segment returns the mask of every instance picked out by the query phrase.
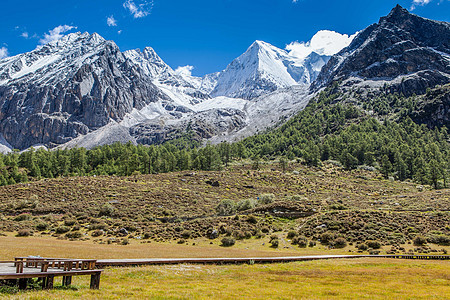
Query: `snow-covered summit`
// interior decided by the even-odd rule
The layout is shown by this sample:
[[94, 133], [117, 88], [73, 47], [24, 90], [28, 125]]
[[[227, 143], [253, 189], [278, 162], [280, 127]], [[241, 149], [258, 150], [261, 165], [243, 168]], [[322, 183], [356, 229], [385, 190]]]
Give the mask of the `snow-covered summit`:
[[218, 74], [216, 86], [212, 92], [212, 96], [225, 96], [252, 99], [279, 89], [301, 84], [310, 84], [317, 76], [321, 68], [329, 59], [328, 55], [311, 52], [307, 56], [294, 55], [285, 50], [276, 47], [266, 42], [260, 41], [255, 41], [247, 50], [246, 52], [237, 58], [223, 71]]
[[114, 49], [118, 49], [114, 42], [106, 40], [96, 33], [93, 34], [77, 32], [66, 35], [60, 39], [38, 47], [32, 51], [14, 56], [0, 61], [0, 85], [10, 84], [24, 80], [28, 81], [45, 82], [59, 80], [66, 77], [70, 73], [87, 61], [95, 59], [97, 53], [108, 45]]

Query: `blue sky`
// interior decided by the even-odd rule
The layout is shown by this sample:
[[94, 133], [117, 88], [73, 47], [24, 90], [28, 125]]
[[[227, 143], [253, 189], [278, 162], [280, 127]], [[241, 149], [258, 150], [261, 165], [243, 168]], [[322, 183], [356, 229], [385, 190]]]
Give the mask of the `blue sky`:
[[38, 45], [60, 34], [77, 31], [97, 32], [105, 38], [115, 41], [122, 51], [150, 46], [173, 68], [186, 65], [194, 66], [193, 75], [201, 75], [221, 70], [236, 57], [243, 53], [254, 40], [263, 40], [281, 48], [294, 41], [308, 41], [317, 31], [325, 29], [336, 31], [343, 34], [352, 34], [378, 21], [379, 17], [387, 14], [397, 3], [419, 15], [436, 20], [450, 21], [450, 0], [322, 0], [143, 0], [15, 0], [2, 0], [0, 15], [0, 56], [13, 55], [32, 50]]

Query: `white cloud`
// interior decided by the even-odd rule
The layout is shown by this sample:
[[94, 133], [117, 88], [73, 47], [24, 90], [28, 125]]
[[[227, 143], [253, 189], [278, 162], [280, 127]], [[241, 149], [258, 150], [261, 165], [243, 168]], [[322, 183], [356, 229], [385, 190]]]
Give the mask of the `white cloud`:
[[175, 71], [176, 74], [183, 76], [190, 76], [192, 75], [192, 71], [194, 68], [194, 67], [190, 65], [185, 65], [187, 66], [179, 66]]
[[20, 35], [23, 37], [27, 39], [29, 36], [28, 32], [24, 32]]
[[111, 27], [112, 26], [117, 26], [117, 22], [113, 16], [111, 16], [107, 18], [107, 25]]
[[120, 35], [122, 32], [122, 30], [118, 30], [117, 33]]
[[39, 42], [41, 45], [46, 44], [50, 42], [58, 40], [63, 37], [63, 33], [64, 33], [73, 29], [75, 29], [78, 27], [66, 25], [60, 25], [49, 31], [49, 33], [44, 34], [44, 36]]
[[290, 55], [294, 56], [301, 59], [305, 58], [313, 52], [315, 52], [321, 55], [327, 55], [331, 56], [337, 53], [341, 50], [349, 45], [357, 33], [350, 36], [346, 34], [342, 34], [332, 31], [325, 30], [321, 30], [314, 35], [310, 41], [306, 42], [293, 42], [287, 45], [286, 48]]
[[428, 4], [433, 0], [413, 0], [413, 2], [411, 6], [410, 10], [414, 10], [417, 6], [423, 6]]
[[0, 59], [2, 59], [8, 57], [9, 53], [8, 54], [8, 49], [5, 47], [1, 47], [0, 50]]
[[134, 18], [140, 18], [145, 17], [150, 14], [151, 10], [153, 6], [153, 0], [128, 0], [123, 3], [123, 7], [128, 10], [132, 14]]

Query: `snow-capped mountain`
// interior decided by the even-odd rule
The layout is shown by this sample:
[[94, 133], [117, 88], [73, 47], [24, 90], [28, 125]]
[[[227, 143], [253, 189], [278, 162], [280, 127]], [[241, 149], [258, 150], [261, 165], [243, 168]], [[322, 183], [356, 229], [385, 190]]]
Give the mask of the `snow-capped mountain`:
[[288, 45], [285, 50], [276, 47], [268, 43], [261, 41], [256, 41], [248, 48], [246, 52], [237, 58], [231, 63], [222, 72], [214, 74], [217, 78], [214, 88], [211, 93], [211, 96], [226, 96], [236, 98], [253, 99], [272, 92], [276, 90], [286, 88], [295, 85], [309, 85], [316, 79], [322, 68], [329, 60], [332, 56], [350, 44], [354, 36], [342, 35], [332, 31], [322, 30], [313, 36], [311, 40], [305, 43], [294, 42]]
[[4, 59], [0, 61], [0, 132], [8, 143], [14, 148], [23, 149], [33, 145], [42, 144], [48, 146], [58, 145], [108, 124], [111, 120], [120, 121], [128, 113], [135, 109], [141, 109], [149, 103], [169, 98], [152, 84], [148, 76], [140, 69], [135, 67], [122, 53], [114, 42], [105, 40], [97, 34], [79, 33], [72, 33], [58, 40], [37, 48], [33, 51]]
[[206, 99], [210, 98], [208, 94], [211, 89], [206, 79], [205, 82], [205, 87], [203, 87], [203, 80], [197, 77], [179, 74], [164, 62], [151, 47], [146, 47], [141, 53], [140, 49], [125, 51], [124, 54], [130, 61], [143, 70], [145, 74], [151, 78], [153, 83], [157, 86], [173, 100], [180, 105], [184, 105], [190, 108], [193, 105], [201, 102]]
[[315, 53], [306, 58], [300, 58], [289, 55], [287, 51], [278, 48], [268, 43], [261, 41], [255, 41], [244, 54], [237, 58], [223, 71], [218, 74], [217, 78], [217, 82], [211, 94], [213, 96], [226, 96], [236, 98], [253, 99], [281, 88], [285, 88], [299, 84], [309, 84], [317, 75], [315, 70], [320, 69], [328, 61], [329, 57], [319, 55]]

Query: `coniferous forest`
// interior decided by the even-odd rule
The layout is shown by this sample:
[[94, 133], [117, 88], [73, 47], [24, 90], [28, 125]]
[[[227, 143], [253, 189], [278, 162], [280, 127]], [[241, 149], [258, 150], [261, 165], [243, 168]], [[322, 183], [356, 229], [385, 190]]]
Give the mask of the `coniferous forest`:
[[[23, 152], [16, 151], [6, 155], [0, 155], [0, 186], [44, 178], [53, 178], [61, 176], [76, 176], [109, 175], [127, 176], [138, 173], [146, 174], [188, 170], [218, 170], [235, 160], [250, 159], [256, 169], [261, 162], [273, 160], [288, 161], [294, 159], [311, 166], [319, 166], [322, 162], [331, 160], [340, 164], [347, 170], [362, 167], [379, 170], [386, 178], [393, 177], [398, 180], [410, 179], [422, 184], [429, 184], [436, 188], [447, 187], [450, 164], [450, 150], [448, 128], [444, 126], [431, 128], [413, 122], [409, 115], [414, 109], [415, 102], [413, 97], [406, 98], [401, 96], [389, 94], [377, 97], [376, 101], [366, 101], [361, 105], [335, 100], [341, 95], [332, 92], [330, 88], [320, 94], [302, 111], [283, 125], [261, 134], [250, 137], [238, 142], [202, 146], [197, 142], [192, 142], [189, 132], [182, 138], [159, 145], [135, 145], [131, 143], [107, 145], [88, 150], [81, 148], [61, 150], [30, 149]], [[388, 114], [387, 111], [396, 109], [397, 114]], [[372, 114], [367, 113], [370, 107]]]

